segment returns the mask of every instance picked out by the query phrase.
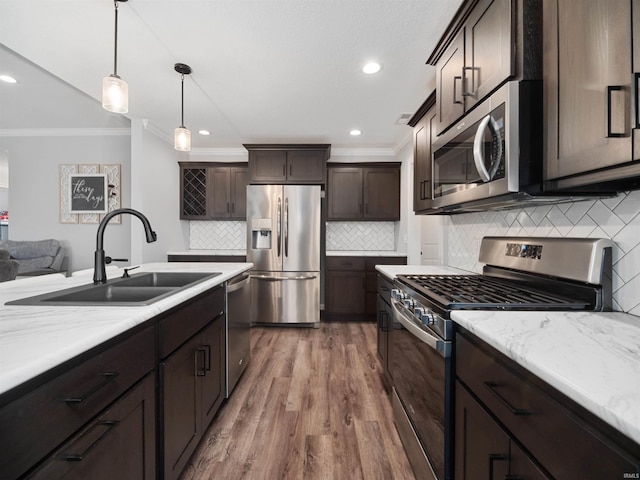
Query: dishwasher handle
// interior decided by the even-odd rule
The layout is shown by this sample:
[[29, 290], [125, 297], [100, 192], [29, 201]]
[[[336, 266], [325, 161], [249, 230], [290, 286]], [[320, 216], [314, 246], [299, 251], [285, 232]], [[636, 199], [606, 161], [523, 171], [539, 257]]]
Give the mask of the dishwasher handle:
[[250, 275], [248, 274], [235, 277], [227, 283], [227, 293], [231, 293], [241, 289], [248, 284], [250, 280]]

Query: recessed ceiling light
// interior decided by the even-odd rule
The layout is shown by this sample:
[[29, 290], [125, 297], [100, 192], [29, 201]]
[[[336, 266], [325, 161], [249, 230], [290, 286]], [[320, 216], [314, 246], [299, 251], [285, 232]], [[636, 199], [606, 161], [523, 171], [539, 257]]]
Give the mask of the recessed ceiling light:
[[211, 132], [207, 130], [201, 129], [203, 130], [199, 130], [198, 132], [200, 135], [204, 135], [205, 136], [210, 135]]
[[371, 62], [364, 65], [363, 69], [362, 69], [364, 73], [369, 74], [373, 74], [379, 72], [382, 68], [380, 64], [375, 62]]
[[350, 135], [355, 136], [361, 135], [362, 132], [361, 131], [357, 129], [354, 129], [350, 131]]
[[17, 83], [17, 80], [13, 77], [9, 75], [3, 74], [4, 75], [0, 75], [0, 80], [4, 81], [4, 82], [13, 84]]

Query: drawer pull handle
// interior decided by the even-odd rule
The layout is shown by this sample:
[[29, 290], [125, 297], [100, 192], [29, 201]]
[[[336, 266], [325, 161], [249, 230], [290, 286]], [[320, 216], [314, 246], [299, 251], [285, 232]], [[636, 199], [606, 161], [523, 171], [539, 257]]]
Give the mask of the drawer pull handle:
[[494, 477], [494, 462], [497, 461], [504, 461], [508, 460], [509, 456], [502, 454], [489, 454], [489, 479], [493, 479]]
[[[200, 347], [196, 349], [194, 358], [195, 360], [195, 376], [206, 376], [206, 347]], [[198, 360], [201, 355], [202, 361], [202, 368], [199, 367], [200, 363]]]
[[484, 383], [491, 393], [493, 393], [496, 398], [506, 407], [510, 410], [512, 414], [521, 416], [530, 415], [531, 411], [523, 409], [519, 409], [512, 406], [505, 398], [500, 395], [496, 389], [502, 385], [495, 382], [485, 381]]
[[96, 427], [107, 427], [103, 433], [94, 441], [81, 453], [77, 453], [63, 454], [62, 457], [63, 459], [70, 462], [78, 462], [82, 461], [85, 456], [111, 433], [115, 427], [119, 424], [119, 421], [102, 421], [95, 423], [91, 430]]
[[90, 397], [100, 390], [106, 386], [116, 378], [118, 377], [118, 372], [106, 372], [100, 375], [104, 377], [104, 378], [101, 382], [92, 388], [84, 394], [77, 397], [70, 397], [65, 399], [66, 404], [79, 404], [85, 401]]

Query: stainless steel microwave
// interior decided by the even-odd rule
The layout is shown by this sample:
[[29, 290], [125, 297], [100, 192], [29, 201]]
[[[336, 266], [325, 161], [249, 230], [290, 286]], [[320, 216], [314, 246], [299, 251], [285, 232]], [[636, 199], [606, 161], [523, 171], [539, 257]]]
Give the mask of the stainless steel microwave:
[[511, 207], [515, 203], [534, 199], [536, 195], [542, 194], [542, 84], [538, 81], [513, 81], [505, 84], [432, 142], [432, 207], [445, 213], [460, 211], [470, 211]]

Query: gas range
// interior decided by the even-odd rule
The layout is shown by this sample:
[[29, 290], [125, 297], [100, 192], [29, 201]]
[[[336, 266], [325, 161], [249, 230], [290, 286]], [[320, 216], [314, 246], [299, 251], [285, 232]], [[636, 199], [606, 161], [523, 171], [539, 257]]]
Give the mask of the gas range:
[[500, 237], [485, 237], [481, 244], [479, 259], [484, 265], [482, 274], [456, 275], [397, 275], [392, 296], [406, 314], [413, 315], [417, 327], [432, 330], [444, 340], [451, 340], [453, 336], [453, 327], [449, 317], [452, 310], [488, 310], [607, 311], [612, 309], [612, 243], [609, 239]]

